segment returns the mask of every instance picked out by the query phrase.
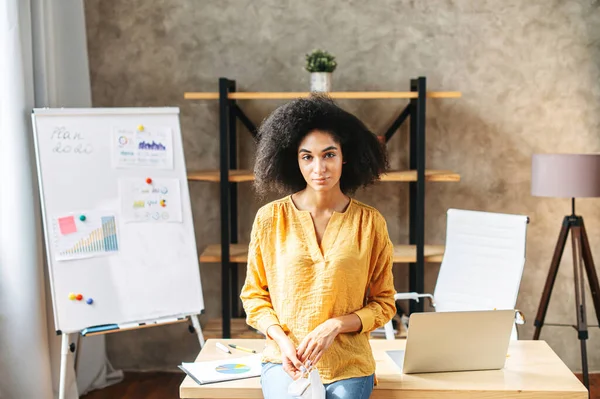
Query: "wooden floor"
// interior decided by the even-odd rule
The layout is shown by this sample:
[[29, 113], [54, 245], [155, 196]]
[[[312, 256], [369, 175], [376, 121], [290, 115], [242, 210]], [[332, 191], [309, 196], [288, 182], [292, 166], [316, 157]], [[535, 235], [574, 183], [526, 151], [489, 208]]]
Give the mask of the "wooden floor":
[[185, 373], [150, 372], [152, 373], [125, 373], [124, 381], [120, 383], [100, 390], [94, 391], [81, 397], [81, 399], [179, 399], [179, 386], [185, 377]]
[[[107, 388], [90, 393], [81, 397], [83, 399], [179, 399], [179, 386], [184, 378], [184, 373], [126, 373], [124, 381], [120, 383]], [[600, 399], [600, 374], [591, 374], [590, 381], [592, 395], [590, 399]], [[581, 379], [581, 375], [577, 376]]]

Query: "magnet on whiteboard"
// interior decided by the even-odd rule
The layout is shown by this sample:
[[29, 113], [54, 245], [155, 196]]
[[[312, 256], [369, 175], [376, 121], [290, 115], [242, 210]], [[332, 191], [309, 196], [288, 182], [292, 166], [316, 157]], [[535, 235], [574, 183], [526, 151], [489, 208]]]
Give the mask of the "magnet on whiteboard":
[[93, 299], [92, 298], [88, 298], [86, 301], [87, 304], [90, 305], [93, 303]]
[[81, 301], [83, 298], [82, 294], [77, 294], [76, 299], [79, 301]]
[[81, 222], [82, 220], [82, 222], [86, 220], [86, 216], [84, 215], [80, 215], [79, 218]]
[[144, 126], [140, 124], [140, 126], [139, 124], [137, 128], [138, 130], [139, 131], [144, 131]]
[[148, 184], [152, 184], [152, 179], [148, 177], [146, 180], [147, 185]]
[[69, 297], [70, 300], [74, 300], [76, 299], [76, 295], [74, 293], [70, 293], [68, 297]]

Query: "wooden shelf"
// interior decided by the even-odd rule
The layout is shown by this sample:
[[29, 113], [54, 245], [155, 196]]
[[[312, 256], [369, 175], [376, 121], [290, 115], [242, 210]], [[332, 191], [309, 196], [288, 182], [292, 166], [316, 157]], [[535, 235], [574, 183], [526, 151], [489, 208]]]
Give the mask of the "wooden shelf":
[[[417, 92], [386, 92], [381, 91], [377, 92], [327, 92], [328, 96], [335, 99], [409, 99], [418, 97]], [[310, 96], [311, 92], [234, 92], [228, 94], [228, 99], [237, 100], [249, 100], [268, 99], [272, 100], [301, 98]], [[191, 100], [219, 100], [219, 92], [184, 92], [184, 99]], [[461, 98], [461, 92], [427, 92], [427, 98]]]
[[[429, 182], [456, 182], [460, 181], [460, 175], [454, 172], [445, 170], [425, 170], [425, 180]], [[412, 182], [417, 181], [417, 174], [416, 170], [406, 170], [404, 171], [391, 171], [381, 177], [381, 181], [388, 182]], [[220, 182], [220, 170], [205, 170], [207, 171], [188, 172], [188, 180], [193, 181]], [[254, 181], [254, 175], [252, 171], [248, 170], [231, 170], [229, 174], [229, 182], [244, 182]]]
[[[205, 263], [217, 263], [221, 262], [221, 246], [218, 244], [214, 244], [212, 245], [208, 245], [203, 251], [200, 256], [200, 262]], [[247, 263], [248, 257], [248, 244], [230, 244], [230, 262], [239, 263]]]
[[[412, 263], [416, 262], [416, 245], [394, 245], [394, 263]], [[425, 262], [434, 263], [440, 263], [442, 262], [445, 249], [445, 245], [424, 245], [424, 254]]]
[[[425, 170], [425, 180], [429, 182], [460, 182], [460, 174], [446, 170]], [[381, 177], [381, 181], [408, 182], [417, 182], [417, 170], [406, 170], [404, 171], [391, 171]]]
[[[416, 262], [416, 246], [412, 245], [394, 245], [394, 263], [411, 263]], [[208, 245], [203, 251], [200, 256], [200, 263], [219, 263], [221, 260], [221, 247], [218, 243], [214, 245]], [[248, 244], [230, 244], [230, 262], [237, 263], [246, 263], [248, 260]], [[425, 262], [436, 263], [441, 263], [444, 254], [445, 246], [441, 245], [425, 245], [424, 251], [425, 253]]]
[[[265, 339], [264, 335], [258, 331], [248, 326], [244, 318], [231, 318], [231, 339]], [[202, 328], [202, 331], [205, 339], [218, 339], [222, 338], [222, 318], [209, 319]], [[400, 329], [396, 334], [396, 338], [405, 338], [407, 333], [407, 332], [401, 324], [402, 323], [398, 323]], [[386, 337], [381, 333], [372, 333], [370, 339], [383, 339]]]
[[[220, 182], [220, 170], [204, 170], [206, 171], [188, 172], [187, 179], [191, 181]], [[229, 181], [232, 182], [238, 182], [236, 183], [254, 181], [254, 175], [252, 171], [248, 170], [230, 170], [229, 175]]]
[[[231, 318], [231, 338], [246, 339], [265, 339], [264, 335], [248, 326], [244, 318]], [[201, 328], [205, 339], [213, 339], [222, 338], [222, 318], [209, 319], [206, 324]]]

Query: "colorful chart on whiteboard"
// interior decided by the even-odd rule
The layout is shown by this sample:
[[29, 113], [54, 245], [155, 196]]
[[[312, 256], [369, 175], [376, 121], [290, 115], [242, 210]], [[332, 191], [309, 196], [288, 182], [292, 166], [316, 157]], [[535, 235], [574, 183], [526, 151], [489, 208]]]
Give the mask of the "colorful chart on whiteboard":
[[137, 128], [114, 128], [113, 132], [111, 148], [113, 155], [113, 166], [117, 168], [133, 168], [142, 167], [158, 169], [173, 169], [173, 156], [172, 133], [170, 128], [140, 126]]
[[182, 211], [180, 191], [180, 183], [178, 179], [153, 178], [149, 177], [144, 179], [142, 178], [137, 179], [131, 178], [119, 180], [119, 188], [122, 218], [125, 223], [136, 222], [154, 223], [175, 222], [182, 222]]
[[84, 211], [86, 212], [66, 214], [58, 216], [53, 219], [53, 230], [55, 250], [55, 257], [57, 261], [62, 261], [114, 254], [118, 252], [119, 248], [119, 241], [117, 231], [117, 226], [114, 212], [92, 211]]

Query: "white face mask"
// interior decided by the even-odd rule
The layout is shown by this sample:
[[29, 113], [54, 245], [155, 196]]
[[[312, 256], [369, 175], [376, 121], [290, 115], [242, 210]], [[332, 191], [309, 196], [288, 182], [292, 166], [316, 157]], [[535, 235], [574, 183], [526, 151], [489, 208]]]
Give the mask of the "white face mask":
[[309, 365], [308, 369], [304, 370], [301, 377], [290, 384], [288, 388], [288, 395], [296, 399], [325, 399], [325, 388], [321, 380], [317, 369]]

